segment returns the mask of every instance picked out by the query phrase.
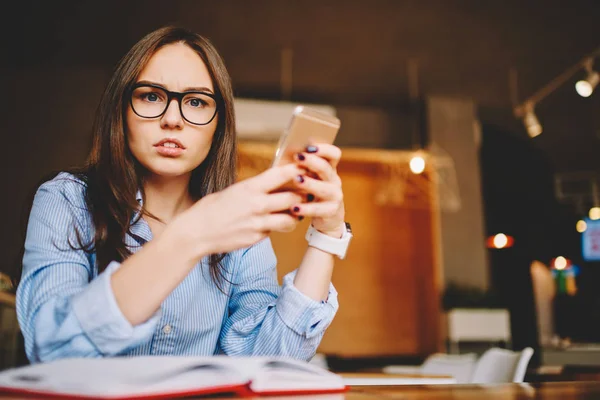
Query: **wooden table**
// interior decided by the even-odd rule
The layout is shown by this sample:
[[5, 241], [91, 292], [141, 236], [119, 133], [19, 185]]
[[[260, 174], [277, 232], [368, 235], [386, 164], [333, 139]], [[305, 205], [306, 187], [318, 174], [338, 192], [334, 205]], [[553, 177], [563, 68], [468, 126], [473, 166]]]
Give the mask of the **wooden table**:
[[488, 400], [506, 399], [517, 400], [534, 399], [538, 400], [571, 399], [577, 400], [588, 399], [600, 399], [600, 382], [550, 382], [548, 383], [526, 384], [473, 385], [451, 385], [396, 387], [369, 387], [353, 388], [340, 399], [353, 400], [386, 399], [419, 400], [449, 400], [464, 399], [473, 400], [477, 399]]
[[[285, 396], [255, 397], [255, 399], [278, 400], [389, 400], [397, 399], [406, 400], [455, 400], [459, 399], [476, 400], [496, 400], [500, 399], [521, 400], [584, 400], [600, 399], [600, 381], [592, 382], [556, 382], [529, 384], [472, 385], [444, 385], [422, 386], [392, 386], [378, 387], [372, 386], [351, 388], [349, 392], [341, 394], [301, 396]], [[31, 399], [37, 397], [0, 396], [0, 399]], [[221, 400], [228, 397], [221, 397], [217, 398]], [[201, 398], [207, 400], [211, 398]]]
[[428, 385], [451, 384], [457, 383], [453, 376], [441, 375], [415, 374], [397, 374], [369, 373], [359, 372], [357, 373], [341, 373], [340, 375], [344, 378], [346, 385], [353, 386], [361, 386], [392, 385], [402, 386], [411, 385]]
[[476, 400], [497, 400], [501, 399], [514, 400], [595, 400], [600, 399], [600, 381], [598, 382], [555, 382], [531, 384], [468, 385], [396, 386], [390, 386], [378, 387], [374, 386], [352, 387], [349, 392], [342, 394], [304, 396], [258, 397], [254, 399], [279, 400], [371, 400], [391, 400], [395, 399], [408, 400], [455, 400], [459, 399]]

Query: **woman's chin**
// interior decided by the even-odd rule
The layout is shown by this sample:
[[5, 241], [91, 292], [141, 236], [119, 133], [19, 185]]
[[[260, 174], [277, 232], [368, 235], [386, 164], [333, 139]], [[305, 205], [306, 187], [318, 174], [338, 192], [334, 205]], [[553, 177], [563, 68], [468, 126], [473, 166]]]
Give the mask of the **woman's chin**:
[[169, 165], [164, 165], [162, 162], [161, 165], [153, 165], [147, 166], [148, 171], [153, 175], [168, 178], [173, 178], [189, 174], [194, 168], [193, 166], [179, 165], [172, 165], [176, 163]]

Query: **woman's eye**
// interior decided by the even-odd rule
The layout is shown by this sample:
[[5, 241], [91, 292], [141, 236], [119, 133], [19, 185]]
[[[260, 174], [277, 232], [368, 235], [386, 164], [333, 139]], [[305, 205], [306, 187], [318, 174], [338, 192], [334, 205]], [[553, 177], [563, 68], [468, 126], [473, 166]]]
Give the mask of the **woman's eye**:
[[159, 96], [155, 93], [148, 93], [144, 95], [143, 94], [143, 99], [151, 102], [155, 102], [159, 100]]
[[206, 102], [199, 98], [193, 98], [188, 101], [188, 104], [193, 107], [204, 107], [206, 104]]

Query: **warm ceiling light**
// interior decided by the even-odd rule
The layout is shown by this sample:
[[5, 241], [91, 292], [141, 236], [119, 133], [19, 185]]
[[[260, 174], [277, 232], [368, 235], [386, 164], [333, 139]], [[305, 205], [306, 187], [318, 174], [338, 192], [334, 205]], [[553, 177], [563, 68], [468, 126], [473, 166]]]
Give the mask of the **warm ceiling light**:
[[589, 211], [589, 218], [592, 220], [596, 220], [600, 219], [600, 207], [592, 207]]
[[560, 270], [562, 270], [566, 268], [568, 263], [567, 262], [566, 258], [562, 256], [558, 256], [554, 261], [554, 265], [555, 269]]
[[512, 236], [506, 235], [502, 233], [497, 234], [489, 237], [487, 241], [487, 248], [502, 249], [511, 247], [514, 243], [514, 239]]
[[494, 236], [493, 241], [494, 247], [499, 248], [503, 248], [507, 245], [508, 241], [508, 239], [506, 235], [502, 234], [498, 234]]
[[414, 155], [416, 156], [413, 156], [409, 163], [409, 166], [411, 170], [414, 174], [421, 174], [425, 169], [425, 160], [422, 156], [418, 155]]
[[579, 220], [576, 224], [576, 228], [577, 232], [582, 233], [584, 233], [587, 229], [587, 223], [583, 220]]

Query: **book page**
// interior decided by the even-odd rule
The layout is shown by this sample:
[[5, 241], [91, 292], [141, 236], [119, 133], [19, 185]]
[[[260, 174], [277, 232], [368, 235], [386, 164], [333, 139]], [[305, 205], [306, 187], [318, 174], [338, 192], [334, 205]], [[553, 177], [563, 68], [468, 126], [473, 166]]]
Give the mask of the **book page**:
[[220, 388], [241, 389], [249, 384], [251, 389], [257, 393], [279, 392], [326, 391], [344, 390], [345, 386], [342, 378], [326, 370], [308, 363], [287, 358], [249, 357], [232, 357], [221, 355], [210, 357], [154, 356], [106, 358], [87, 359], [83, 358], [66, 359], [8, 370], [0, 373], [0, 388], [9, 389], [24, 389], [42, 394], [69, 395], [106, 398], [132, 397], [205, 391], [214, 391]]
[[341, 377], [329, 371], [303, 361], [284, 358], [273, 358], [262, 360], [261, 366], [253, 376], [250, 386], [251, 390], [257, 393], [280, 392], [284, 392], [289, 391], [294, 392], [332, 390], [343, 390], [345, 385]]
[[32, 390], [51, 393], [110, 398], [115, 397], [180, 392], [248, 384], [248, 377], [222, 363], [214, 363], [214, 357], [191, 357], [145, 356], [129, 358], [66, 359], [44, 364], [38, 364], [0, 372], [0, 387]]

